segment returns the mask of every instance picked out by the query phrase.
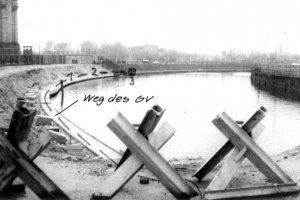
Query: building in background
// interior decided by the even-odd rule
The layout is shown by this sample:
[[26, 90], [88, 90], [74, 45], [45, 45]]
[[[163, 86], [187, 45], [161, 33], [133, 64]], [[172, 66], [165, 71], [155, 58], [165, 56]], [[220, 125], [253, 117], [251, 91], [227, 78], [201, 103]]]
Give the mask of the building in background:
[[19, 55], [20, 53], [20, 47], [18, 41], [18, 21], [17, 17], [18, 5], [18, 0], [0, 0], [0, 56], [1, 54], [10, 55]]

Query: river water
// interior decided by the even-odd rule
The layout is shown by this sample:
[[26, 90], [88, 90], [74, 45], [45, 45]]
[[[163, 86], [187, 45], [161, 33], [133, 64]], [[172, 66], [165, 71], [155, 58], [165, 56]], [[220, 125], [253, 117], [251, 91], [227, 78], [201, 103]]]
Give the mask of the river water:
[[[156, 103], [167, 110], [160, 122], [168, 121], [176, 130], [175, 136], [159, 151], [166, 159], [192, 157], [208, 157], [218, 149], [227, 139], [211, 122], [218, 114], [225, 112], [236, 120], [246, 121], [260, 106], [264, 106], [268, 111], [266, 117], [262, 122], [266, 128], [257, 142], [267, 153], [273, 155], [289, 149], [300, 144], [300, 102], [293, 101], [273, 96], [267, 92], [261, 91], [252, 86], [250, 80], [250, 73], [188, 73], [184, 74], [169, 74], [134, 77], [134, 85], [130, 84], [131, 80], [127, 77], [101, 79], [73, 85], [65, 89], [65, 98], [64, 105], [67, 106], [76, 100], [79, 102], [62, 113], [78, 125], [116, 149], [124, 150], [125, 146], [105, 125], [120, 111], [132, 123], [140, 123], [147, 110]], [[90, 94], [105, 98], [99, 106], [94, 102], [84, 101], [85, 96]], [[128, 102], [108, 102], [108, 98], [116, 95], [129, 98]], [[143, 101], [138, 103], [134, 101], [140, 96], [151, 98], [148, 102]], [[54, 102], [56, 108], [60, 108], [60, 94]]]

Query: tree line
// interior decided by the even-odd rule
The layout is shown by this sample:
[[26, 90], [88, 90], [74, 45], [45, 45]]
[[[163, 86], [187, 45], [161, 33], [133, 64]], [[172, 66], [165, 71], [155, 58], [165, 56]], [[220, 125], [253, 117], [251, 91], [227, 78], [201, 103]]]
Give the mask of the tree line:
[[100, 45], [88, 40], [80, 43], [80, 49], [76, 50], [72, 49], [70, 44], [65, 42], [56, 43], [52, 41], [46, 42], [42, 53], [45, 54], [58, 54], [62, 55], [69, 54], [76, 54], [97, 55], [114, 62], [129, 62], [136, 63], [140, 62], [163, 63], [189, 63], [208, 62], [212, 61], [217, 62], [255, 62], [259, 63], [268, 62], [291, 62], [289, 63], [300, 61], [300, 55], [294, 54], [283, 53], [279, 50], [275, 50], [272, 52], [261, 52], [257, 51], [245, 52], [247, 53], [234, 50], [229, 50], [223, 51], [219, 54], [212, 55], [180, 52], [173, 49], [166, 49], [153, 45], [146, 45], [130, 47], [127, 47], [118, 42], [113, 44], [104, 43]]

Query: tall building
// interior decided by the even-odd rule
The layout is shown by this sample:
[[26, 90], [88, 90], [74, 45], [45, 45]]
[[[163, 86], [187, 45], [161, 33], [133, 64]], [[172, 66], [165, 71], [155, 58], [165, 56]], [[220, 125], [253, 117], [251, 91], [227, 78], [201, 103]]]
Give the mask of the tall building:
[[18, 22], [17, 18], [18, 4], [18, 0], [0, 0], [0, 55], [3, 54], [19, 54], [20, 52], [20, 47], [18, 41]]

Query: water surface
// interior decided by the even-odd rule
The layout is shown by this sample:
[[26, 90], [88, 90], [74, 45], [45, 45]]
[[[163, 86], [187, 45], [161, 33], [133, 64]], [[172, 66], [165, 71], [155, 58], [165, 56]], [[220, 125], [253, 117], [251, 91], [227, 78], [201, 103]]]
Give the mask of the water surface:
[[[233, 119], [245, 121], [261, 106], [266, 107], [268, 111], [267, 115], [263, 122], [266, 128], [258, 140], [258, 144], [269, 154], [276, 154], [300, 144], [300, 135], [298, 132], [300, 129], [300, 102], [292, 101], [276, 97], [266, 92], [257, 89], [251, 85], [250, 78], [250, 73], [190, 73], [186, 74], [176, 74], [145, 76], [141, 76], [135, 77], [135, 85], [130, 85], [130, 78], [120, 78], [96, 80], [78, 84], [68, 87], [65, 91], [65, 100], [64, 104], [68, 105], [78, 99], [80, 101], [71, 108], [65, 111], [64, 114], [75, 123], [105, 142], [117, 149], [125, 149], [123, 143], [105, 126], [119, 111], [133, 123], [139, 123], [148, 109], [155, 104], [167, 109], [161, 121], [167, 121], [177, 130], [175, 135], [160, 151], [166, 159], [189, 157], [207, 157], [214, 153], [226, 140], [225, 136], [210, 122], [219, 114], [226, 111]], [[105, 98], [102, 104], [98, 106], [93, 102], [84, 102], [83, 99], [87, 94], [102, 96]], [[116, 95], [129, 98], [129, 102], [107, 102], [108, 98]], [[135, 99], [140, 95], [150, 97], [155, 96], [148, 102], [135, 103]], [[55, 102], [55, 106], [59, 108], [60, 95]]]

